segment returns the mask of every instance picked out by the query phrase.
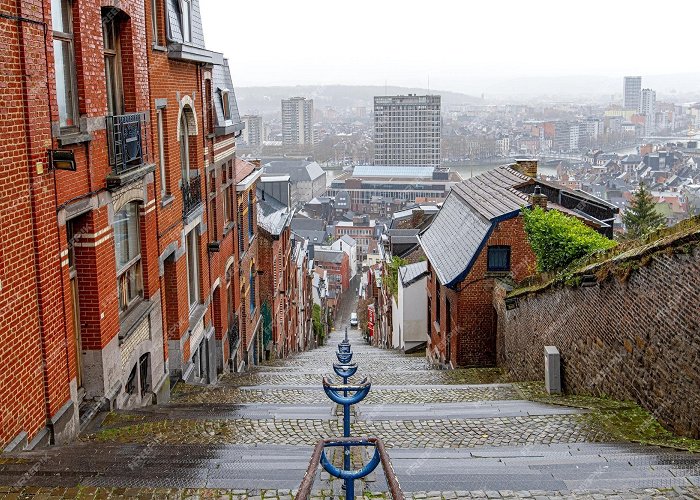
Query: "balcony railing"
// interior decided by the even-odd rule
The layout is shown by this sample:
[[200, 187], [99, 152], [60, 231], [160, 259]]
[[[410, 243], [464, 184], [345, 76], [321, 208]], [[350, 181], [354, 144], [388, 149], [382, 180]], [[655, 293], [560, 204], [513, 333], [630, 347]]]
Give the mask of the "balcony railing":
[[192, 213], [196, 208], [200, 206], [202, 202], [201, 187], [201, 176], [197, 175], [188, 179], [183, 179], [182, 184], [183, 206], [183, 217], [186, 217]]
[[147, 135], [146, 113], [131, 113], [123, 115], [106, 116], [106, 126], [108, 139], [110, 164], [115, 174], [120, 174], [143, 165], [148, 160]]

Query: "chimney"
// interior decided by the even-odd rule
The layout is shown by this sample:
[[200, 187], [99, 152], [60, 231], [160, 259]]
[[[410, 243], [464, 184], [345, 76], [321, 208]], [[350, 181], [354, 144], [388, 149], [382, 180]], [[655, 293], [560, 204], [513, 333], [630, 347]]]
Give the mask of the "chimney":
[[413, 228], [418, 228], [418, 227], [421, 223], [423, 221], [423, 217], [424, 213], [422, 209], [418, 208], [416, 208], [412, 210], [411, 224]]
[[534, 189], [534, 193], [530, 195], [529, 199], [530, 205], [531, 203], [533, 209], [538, 206], [545, 210], [547, 209], [548, 204], [548, 200], [546, 195], [542, 194], [540, 186], [536, 185]]
[[516, 164], [512, 167], [516, 170], [529, 177], [536, 178], [537, 176], [538, 165], [538, 161], [533, 159], [516, 159]]

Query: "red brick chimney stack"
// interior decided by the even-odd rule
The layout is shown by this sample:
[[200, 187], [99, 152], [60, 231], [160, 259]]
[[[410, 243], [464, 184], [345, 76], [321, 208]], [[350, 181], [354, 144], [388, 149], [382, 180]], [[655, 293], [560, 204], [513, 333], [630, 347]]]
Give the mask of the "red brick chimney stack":
[[546, 195], [542, 194], [540, 186], [535, 186], [533, 194], [530, 195], [529, 199], [530, 205], [531, 203], [533, 209], [538, 206], [545, 210], [547, 209], [548, 203], [548, 199]]

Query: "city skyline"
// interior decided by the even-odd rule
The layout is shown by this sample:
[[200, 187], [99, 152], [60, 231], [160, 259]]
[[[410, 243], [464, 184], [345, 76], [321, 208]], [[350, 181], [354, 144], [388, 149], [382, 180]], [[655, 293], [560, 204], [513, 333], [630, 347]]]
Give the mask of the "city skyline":
[[[259, 2], [240, 5], [214, 1], [201, 3], [207, 44], [234, 54], [232, 61], [238, 69], [236, 77], [238, 87], [299, 84], [384, 84], [468, 92], [488, 91], [494, 80], [507, 80], [533, 76], [548, 77], [572, 77], [582, 75], [618, 78], [629, 74], [646, 76], [682, 73], [688, 65], [687, 57], [674, 47], [691, 46], [693, 39], [692, 30], [678, 30], [672, 43], [610, 44], [606, 37], [572, 36], [573, 32], [618, 23], [621, 37], [627, 27], [649, 23], [648, 12], [637, 3], [624, 2], [614, 3], [597, 1], [572, 15], [567, 5], [543, 1], [539, 7], [521, 3], [456, 5], [445, 2], [434, 3], [428, 12], [418, 16], [414, 3], [390, 4], [373, 4], [361, 1], [352, 9], [342, 10], [314, 0], [295, 5], [272, 2]], [[279, 34], [275, 37], [259, 37], [260, 23], [240, 23], [236, 29], [243, 39], [257, 38], [256, 45], [245, 51], [237, 51], [223, 23], [232, 16], [241, 19], [262, 19], [265, 30]], [[441, 34], [434, 37], [407, 36], [425, 29], [426, 22]], [[383, 21], [382, 30], [365, 32], [373, 19], [392, 19], [393, 23]], [[668, 9], [680, 8], [688, 15], [688, 5], [681, 2], [671, 2]], [[319, 41], [312, 50], [305, 49], [309, 35]], [[280, 39], [285, 39], [283, 52], [290, 55], [280, 59], [281, 48], [278, 44]], [[299, 37], [299, 26], [306, 26], [310, 31]], [[383, 50], [391, 51], [392, 58], [379, 57]], [[338, 19], [342, 19], [347, 30], [339, 30]], [[517, 57], [522, 50], [527, 50], [529, 57]]]

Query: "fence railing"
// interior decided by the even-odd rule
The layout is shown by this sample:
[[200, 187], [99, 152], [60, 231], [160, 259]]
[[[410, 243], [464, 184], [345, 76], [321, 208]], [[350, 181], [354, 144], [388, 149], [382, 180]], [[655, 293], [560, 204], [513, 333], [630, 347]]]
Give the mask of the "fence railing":
[[188, 180], [183, 178], [182, 183], [183, 209], [183, 217], [186, 217], [192, 213], [196, 208], [200, 206], [202, 202], [201, 187], [201, 176], [197, 175]]

